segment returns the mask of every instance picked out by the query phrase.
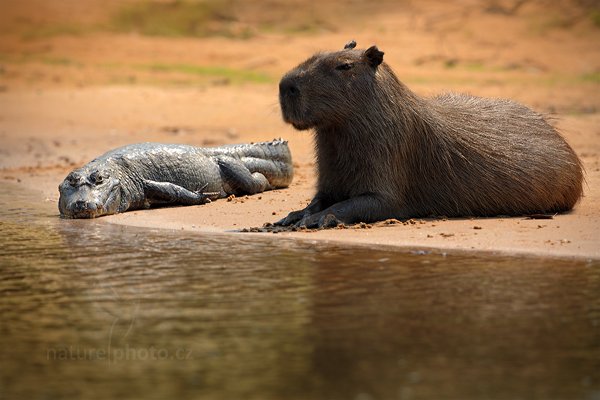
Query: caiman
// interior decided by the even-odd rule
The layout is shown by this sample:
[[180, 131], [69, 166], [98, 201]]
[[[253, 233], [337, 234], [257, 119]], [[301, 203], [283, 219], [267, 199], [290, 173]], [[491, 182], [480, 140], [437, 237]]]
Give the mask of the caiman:
[[112, 150], [71, 172], [59, 186], [60, 197], [58, 205], [61, 216], [65, 218], [91, 218], [155, 206], [198, 205], [231, 195], [249, 195], [273, 189], [288, 187], [293, 177], [291, 154], [286, 141], [278, 139], [272, 141], [249, 144], [230, 145], [206, 148], [175, 144], [148, 143], [132, 144]]

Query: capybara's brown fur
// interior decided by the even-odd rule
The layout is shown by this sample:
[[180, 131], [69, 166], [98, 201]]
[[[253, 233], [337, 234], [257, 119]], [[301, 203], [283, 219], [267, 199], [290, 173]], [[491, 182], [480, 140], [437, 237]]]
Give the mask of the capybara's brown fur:
[[277, 224], [284, 225], [324, 226], [339, 223], [370, 222], [390, 218], [441, 216], [457, 217], [464, 216], [524, 215], [538, 213], [553, 213], [570, 210], [582, 196], [583, 167], [573, 150], [543, 116], [514, 101], [482, 98], [463, 94], [446, 94], [431, 98], [421, 98], [401, 83], [387, 64], [383, 62], [383, 53], [374, 46], [366, 50], [354, 49], [355, 43], [351, 42], [341, 51], [316, 54], [285, 75], [280, 84], [280, 101], [284, 120], [298, 129], [314, 129], [318, 171], [318, 192], [309, 206], [302, 210], [293, 212]]

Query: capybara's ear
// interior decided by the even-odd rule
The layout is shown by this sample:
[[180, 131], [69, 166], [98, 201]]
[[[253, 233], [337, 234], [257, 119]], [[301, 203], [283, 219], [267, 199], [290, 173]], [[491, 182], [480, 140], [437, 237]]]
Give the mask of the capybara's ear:
[[345, 44], [344, 49], [353, 49], [355, 48], [357, 44], [355, 40], [352, 40]]
[[380, 51], [377, 47], [378, 46], [372, 46], [366, 50], [364, 54], [367, 60], [372, 67], [375, 68], [383, 62], [383, 60], [384, 52]]

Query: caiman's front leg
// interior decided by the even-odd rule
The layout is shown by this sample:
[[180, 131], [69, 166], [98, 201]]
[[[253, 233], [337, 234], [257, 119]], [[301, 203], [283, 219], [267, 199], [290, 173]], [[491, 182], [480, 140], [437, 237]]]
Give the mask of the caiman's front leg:
[[365, 194], [336, 203], [321, 211], [306, 216], [296, 223], [297, 226], [305, 226], [308, 228], [333, 227], [340, 223], [351, 224], [361, 222], [372, 222], [394, 217], [394, 207], [386, 206], [386, 204], [381, 198], [374, 194]]
[[211, 202], [213, 200], [219, 197], [220, 192], [204, 192], [204, 190], [208, 185], [208, 183], [203, 186], [199, 191], [191, 191], [181, 186], [168, 182], [159, 182], [148, 180], [144, 180], [144, 192], [146, 200], [150, 205], [157, 204], [191, 205], [199, 205]]

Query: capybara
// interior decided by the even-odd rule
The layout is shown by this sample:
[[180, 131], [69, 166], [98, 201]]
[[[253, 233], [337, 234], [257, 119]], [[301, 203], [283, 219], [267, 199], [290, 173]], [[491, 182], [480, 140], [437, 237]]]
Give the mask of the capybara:
[[279, 84], [279, 97], [284, 120], [300, 130], [314, 129], [318, 178], [316, 196], [306, 208], [293, 212], [275, 224], [314, 227], [330, 226], [342, 223], [372, 222], [391, 218], [404, 219], [414, 217], [445, 216], [454, 217], [539, 214], [569, 211], [582, 196], [583, 172], [581, 162], [570, 146], [544, 116], [512, 100], [482, 98], [465, 94], [444, 94], [431, 98], [420, 97], [403, 84], [383, 60], [384, 53], [375, 46], [361, 51], [353, 40], [340, 51], [315, 54], [285, 75]]

